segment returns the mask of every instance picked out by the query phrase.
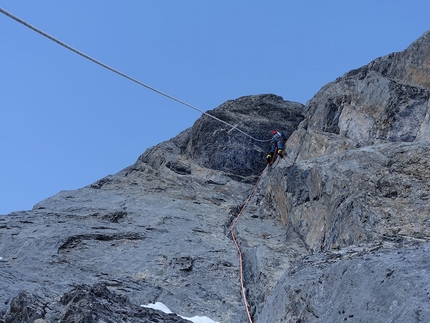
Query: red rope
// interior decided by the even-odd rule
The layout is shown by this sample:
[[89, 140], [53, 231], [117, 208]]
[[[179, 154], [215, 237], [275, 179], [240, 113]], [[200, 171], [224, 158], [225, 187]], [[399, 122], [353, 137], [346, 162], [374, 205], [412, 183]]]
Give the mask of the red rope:
[[257, 181], [253, 188], [253, 189], [248, 197], [239, 213], [233, 222], [230, 229], [232, 237], [233, 240], [237, 249], [239, 255], [240, 275], [240, 280], [242, 292], [243, 299], [248, 318], [250, 323], [253, 323], [249, 309], [249, 306], [246, 298], [246, 294], [244, 285], [243, 270], [243, 265], [242, 254], [234, 233], [233, 229], [235, 225], [241, 214], [242, 214], [255, 191], [258, 184], [264, 172], [264, 169]]

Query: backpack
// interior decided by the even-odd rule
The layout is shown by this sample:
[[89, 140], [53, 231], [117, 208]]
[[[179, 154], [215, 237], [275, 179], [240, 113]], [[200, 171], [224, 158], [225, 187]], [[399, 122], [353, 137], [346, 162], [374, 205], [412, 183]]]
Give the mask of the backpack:
[[286, 136], [283, 132], [278, 131], [278, 132], [281, 136], [284, 142], [287, 141], [288, 138]]

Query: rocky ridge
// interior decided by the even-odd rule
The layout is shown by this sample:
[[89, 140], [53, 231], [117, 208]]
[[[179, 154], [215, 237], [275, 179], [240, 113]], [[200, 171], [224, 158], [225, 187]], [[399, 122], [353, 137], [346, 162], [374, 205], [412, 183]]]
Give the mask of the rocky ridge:
[[287, 101], [276, 95], [255, 95], [228, 101], [208, 113], [234, 125], [256, 138], [269, 138], [270, 129], [279, 128], [288, 135], [285, 158], [266, 168], [264, 157], [269, 143], [255, 141], [204, 115], [191, 127], [170, 140], [149, 149], [132, 165], [79, 190], [62, 192], [39, 203], [31, 211], [17, 212], [0, 218], [0, 322], [186, 322], [181, 317], [138, 306], [159, 301], [183, 316], [205, 315], [219, 322], [247, 322], [240, 291], [238, 257], [230, 235], [230, 226], [257, 181], [256, 191], [235, 226], [244, 259], [244, 271], [247, 296], [254, 322], [425, 322], [430, 320], [429, 204], [430, 122], [430, 32], [426, 32], [405, 50], [379, 58], [361, 68], [349, 72], [323, 87], [306, 105]]

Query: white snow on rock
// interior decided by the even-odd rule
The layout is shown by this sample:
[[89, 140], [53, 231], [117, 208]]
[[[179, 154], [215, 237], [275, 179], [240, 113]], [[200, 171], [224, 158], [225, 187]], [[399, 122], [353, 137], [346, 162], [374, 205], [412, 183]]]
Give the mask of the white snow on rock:
[[[168, 314], [173, 313], [167, 306], [160, 302], [157, 302], [153, 304], [141, 305], [141, 307], [150, 308], [163, 311], [164, 313]], [[187, 320], [189, 320], [195, 323], [220, 323], [214, 321], [207, 317], [203, 316], [204, 317], [199, 316], [195, 316], [191, 318], [180, 316], [181, 317]]]

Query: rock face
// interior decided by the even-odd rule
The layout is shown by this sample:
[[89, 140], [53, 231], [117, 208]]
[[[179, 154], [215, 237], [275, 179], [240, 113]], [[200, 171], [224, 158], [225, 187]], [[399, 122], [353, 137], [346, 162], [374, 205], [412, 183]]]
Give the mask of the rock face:
[[[238, 253], [231, 239], [231, 225], [252, 191], [251, 197], [235, 223], [234, 230], [241, 248], [246, 295], [253, 322], [430, 322], [430, 215], [430, 120], [430, 31], [403, 51], [379, 58], [366, 66], [350, 72], [323, 87], [306, 105], [287, 101], [276, 95], [254, 95], [230, 101], [207, 113], [236, 126], [240, 131], [204, 115], [191, 127], [170, 140], [149, 149], [138, 158], [135, 164], [79, 190], [62, 192], [37, 204], [31, 211], [13, 213], [0, 219], [0, 322], [187, 322], [178, 316], [138, 306], [159, 301], [184, 317], [207, 316], [218, 322], [248, 322], [240, 289]], [[267, 167], [264, 160], [272, 128], [282, 130], [289, 136], [285, 149], [286, 156]], [[261, 140], [256, 141], [240, 132]]]
[[265, 158], [268, 148], [268, 143], [273, 129], [281, 129], [288, 136], [296, 129], [299, 122], [303, 120], [303, 105], [299, 103], [284, 101], [281, 97], [273, 95], [255, 95], [241, 98], [226, 102], [217, 108], [207, 112], [215, 117], [233, 125], [253, 137], [263, 141], [256, 141], [236, 131], [229, 126], [205, 115], [198, 119], [192, 127], [173, 139], [150, 149], [141, 156], [138, 161], [151, 166], [156, 169], [166, 167], [180, 175], [192, 174], [191, 168], [194, 162], [200, 166], [221, 172], [238, 181], [253, 183], [266, 165]]
[[[238, 285], [239, 276], [237, 252], [230, 238], [230, 224], [252, 188], [252, 184], [265, 166], [264, 155], [268, 148], [268, 142], [256, 142], [225, 125], [220, 126], [207, 116], [203, 116], [190, 128], [171, 140], [162, 143], [146, 151], [134, 164], [117, 173], [76, 191], [64, 191], [35, 205], [32, 211], [13, 213], [0, 219], [0, 247], [1, 263], [0, 312], [4, 322], [32, 322], [38, 318], [51, 322], [177, 322], [152, 318], [154, 310], [137, 306], [158, 301], [184, 317], [207, 316], [219, 322], [243, 322], [246, 318]], [[286, 101], [276, 95], [258, 95], [229, 101], [209, 113], [221, 117], [256, 138], [270, 139], [271, 129], [278, 128], [290, 135], [303, 119], [303, 105]], [[104, 287], [101, 296], [92, 290], [99, 290], [100, 283]]]
[[361, 68], [350, 72], [323, 87], [307, 104], [305, 119], [287, 141], [288, 158], [280, 162], [268, 175], [256, 199], [262, 214], [280, 219], [289, 233], [297, 235], [309, 254], [286, 271], [266, 300], [259, 316], [260, 322], [430, 322], [428, 241], [430, 237], [429, 194], [430, 139], [429, 135], [430, 81], [428, 70], [430, 58], [430, 31], [404, 51], [380, 58]]

